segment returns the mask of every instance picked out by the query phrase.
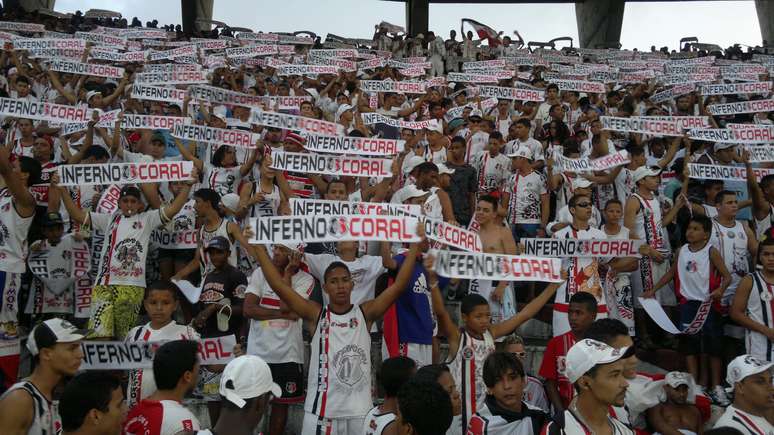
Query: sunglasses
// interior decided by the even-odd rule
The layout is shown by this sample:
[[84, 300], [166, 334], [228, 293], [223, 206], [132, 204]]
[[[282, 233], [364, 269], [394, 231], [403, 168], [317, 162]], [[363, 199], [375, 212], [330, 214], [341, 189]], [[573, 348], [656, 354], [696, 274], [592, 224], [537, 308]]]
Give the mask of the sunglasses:
[[520, 359], [522, 359], [526, 358], [527, 354], [526, 351], [521, 351], [523, 352], [511, 352], [512, 355]]
[[576, 207], [584, 207], [582, 208], [590, 207], [592, 204], [589, 202], [581, 202], [583, 203], [578, 203], [577, 202]]

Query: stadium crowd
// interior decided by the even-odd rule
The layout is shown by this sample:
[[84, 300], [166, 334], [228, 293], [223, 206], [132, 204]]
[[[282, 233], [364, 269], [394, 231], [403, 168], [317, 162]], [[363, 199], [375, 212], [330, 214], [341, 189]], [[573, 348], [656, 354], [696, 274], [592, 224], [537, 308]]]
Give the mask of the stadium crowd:
[[[9, 11], [0, 14], [0, 177], [0, 434], [252, 434], [259, 425], [270, 435], [286, 433], [293, 404], [303, 404], [303, 434], [701, 434], [774, 435], [774, 163], [774, 103], [771, 80], [774, 58], [766, 47], [724, 49], [695, 41], [675, 51], [556, 47], [556, 42], [526, 44], [466, 18], [460, 33], [407, 35], [398, 25], [377, 23], [372, 39], [253, 32], [212, 22], [216, 30], [185, 34], [180, 27], [128, 21], [105, 9], [70, 14]], [[537, 338], [516, 335], [541, 329], [535, 318], [545, 321], [548, 339], [543, 356], [531, 356]], [[188, 407], [206, 402], [208, 426]], [[643, 373], [638, 357], [662, 367], [659, 373]]]

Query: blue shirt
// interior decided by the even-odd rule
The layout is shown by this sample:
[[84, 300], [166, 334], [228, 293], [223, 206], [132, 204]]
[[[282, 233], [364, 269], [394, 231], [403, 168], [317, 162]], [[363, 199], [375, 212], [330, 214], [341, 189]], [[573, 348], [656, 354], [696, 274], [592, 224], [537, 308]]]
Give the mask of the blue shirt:
[[[432, 316], [431, 297], [427, 273], [420, 259], [417, 258], [408, 287], [401, 295], [395, 303], [399, 337], [399, 342], [404, 343], [432, 344], [434, 324]], [[398, 269], [402, 266], [406, 254], [401, 254], [394, 257]], [[439, 286], [444, 287], [449, 279], [439, 277]]]

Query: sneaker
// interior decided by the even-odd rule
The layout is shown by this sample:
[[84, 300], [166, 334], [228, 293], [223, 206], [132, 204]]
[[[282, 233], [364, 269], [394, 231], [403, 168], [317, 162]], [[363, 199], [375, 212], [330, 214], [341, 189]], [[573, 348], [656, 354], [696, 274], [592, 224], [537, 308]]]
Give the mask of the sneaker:
[[710, 392], [710, 397], [714, 403], [722, 407], [726, 407], [731, 403], [727, 396], [725, 391], [722, 386], [718, 385]]

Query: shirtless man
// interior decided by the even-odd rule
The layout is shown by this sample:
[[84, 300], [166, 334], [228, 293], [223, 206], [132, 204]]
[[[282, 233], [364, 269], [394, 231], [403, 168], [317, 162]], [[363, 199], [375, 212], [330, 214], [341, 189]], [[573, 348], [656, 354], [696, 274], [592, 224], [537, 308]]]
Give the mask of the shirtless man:
[[666, 375], [663, 387], [666, 394], [666, 401], [647, 410], [647, 419], [654, 430], [664, 435], [679, 435], [702, 434], [703, 428], [700, 410], [693, 403], [695, 393], [690, 374], [681, 372], [671, 372]]
[[[497, 198], [489, 195], [484, 195], [479, 198], [476, 207], [476, 217], [480, 226], [479, 233], [484, 253], [516, 255], [517, 251], [516, 244], [510, 229], [502, 224], [502, 220], [497, 213], [499, 203]], [[470, 292], [480, 294], [488, 300], [492, 314], [492, 323], [496, 323], [515, 315], [516, 309], [513, 292], [505, 290], [510, 290], [509, 282], [500, 281], [496, 287], [492, 288], [493, 281], [479, 279], [471, 282]]]

